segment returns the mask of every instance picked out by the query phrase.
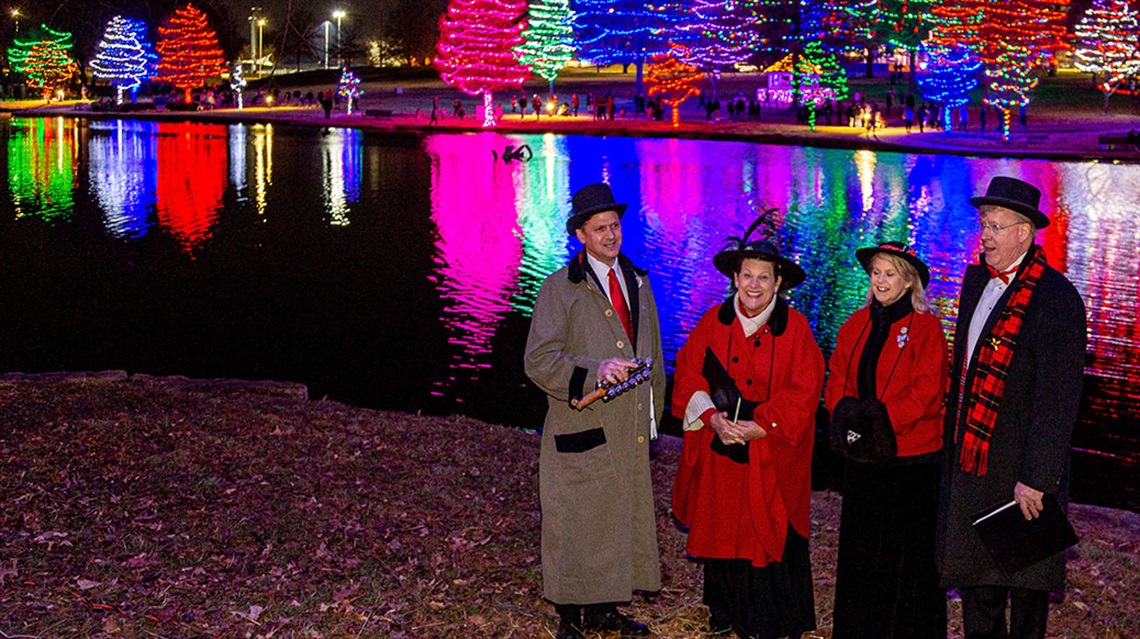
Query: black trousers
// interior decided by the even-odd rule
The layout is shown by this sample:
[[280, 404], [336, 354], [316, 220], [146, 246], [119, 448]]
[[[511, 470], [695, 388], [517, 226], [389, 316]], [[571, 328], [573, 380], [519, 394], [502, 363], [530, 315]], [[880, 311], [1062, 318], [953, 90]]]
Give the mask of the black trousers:
[[[1049, 593], [1045, 591], [995, 586], [960, 588], [966, 639], [1045, 639], [1048, 610]], [[1005, 612], [1008, 601], [1010, 612], [1009, 628], [1006, 627]]]

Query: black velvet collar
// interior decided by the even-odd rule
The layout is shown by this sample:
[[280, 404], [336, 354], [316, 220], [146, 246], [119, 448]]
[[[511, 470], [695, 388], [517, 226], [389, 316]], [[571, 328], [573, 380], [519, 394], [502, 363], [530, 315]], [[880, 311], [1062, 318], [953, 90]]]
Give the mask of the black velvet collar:
[[876, 299], [872, 299], [869, 310], [872, 323], [885, 322], [889, 326], [913, 311], [913, 308], [909, 292], [901, 298], [889, 306], [884, 306]]

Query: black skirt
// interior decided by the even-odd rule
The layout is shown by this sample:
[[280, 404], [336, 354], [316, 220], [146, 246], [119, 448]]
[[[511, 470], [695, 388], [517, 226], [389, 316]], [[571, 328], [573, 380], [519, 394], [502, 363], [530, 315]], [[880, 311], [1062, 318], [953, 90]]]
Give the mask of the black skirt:
[[704, 559], [704, 604], [709, 607], [712, 625], [733, 629], [738, 636], [748, 639], [777, 639], [781, 637], [799, 637], [802, 633], [816, 628], [811, 568], [808, 541], [789, 525], [784, 551], [780, 562], [774, 562], [762, 568], [756, 568], [746, 559]]
[[935, 558], [935, 536], [938, 500], [939, 463], [936, 455], [916, 463], [881, 466], [848, 462], [842, 504], [832, 639], [944, 639], [948, 635], [945, 591], [940, 589]]

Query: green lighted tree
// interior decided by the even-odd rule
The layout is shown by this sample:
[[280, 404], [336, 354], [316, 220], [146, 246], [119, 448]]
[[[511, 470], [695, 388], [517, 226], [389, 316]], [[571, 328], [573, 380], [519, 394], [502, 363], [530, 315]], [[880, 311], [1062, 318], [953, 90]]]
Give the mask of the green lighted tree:
[[550, 92], [554, 93], [554, 82], [560, 72], [573, 57], [574, 49], [573, 44], [574, 36], [572, 24], [573, 16], [568, 0], [535, 0], [528, 5], [528, 26], [522, 35], [524, 42], [516, 49], [521, 63], [531, 68], [532, 72], [548, 81], [550, 85]]
[[61, 87], [77, 73], [77, 65], [70, 55], [72, 47], [72, 34], [65, 32], [56, 32], [42, 23], [39, 28], [30, 30], [27, 34], [17, 37], [8, 52], [9, 63], [14, 71], [24, 76], [25, 82], [29, 87], [40, 91], [45, 101], [50, 101], [54, 91]]

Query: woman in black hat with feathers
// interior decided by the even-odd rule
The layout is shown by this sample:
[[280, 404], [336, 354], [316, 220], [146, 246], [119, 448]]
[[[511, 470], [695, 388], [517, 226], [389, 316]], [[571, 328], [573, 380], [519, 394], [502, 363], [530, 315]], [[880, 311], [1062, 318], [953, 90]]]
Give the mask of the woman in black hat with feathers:
[[942, 403], [948, 379], [948, 348], [940, 321], [924, 295], [930, 270], [904, 242], [887, 242], [856, 251], [857, 259], [870, 276], [866, 304], [841, 326], [832, 358], [825, 400], [832, 413], [831, 447], [846, 458], [832, 639], [903, 639], [944, 638], [946, 630], [945, 592], [939, 589], [935, 555], [940, 450], [942, 446]]
[[728, 249], [714, 256], [714, 266], [732, 280], [733, 295], [704, 314], [677, 355], [672, 408], [685, 427], [682, 455], [673, 489], [674, 517], [689, 528], [686, 552], [704, 561], [704, 602], [710, 610], [710, 632], [752, 638], [796, 637], [816, 627], [808, 542], [810, 510], [810, 469], [814, 435], [814, 417], [823, 382], [824, 362], [806, 319], [778, 294], [804, 281], [804, 271], [768, 240], [747, 241], [763, 217]]

